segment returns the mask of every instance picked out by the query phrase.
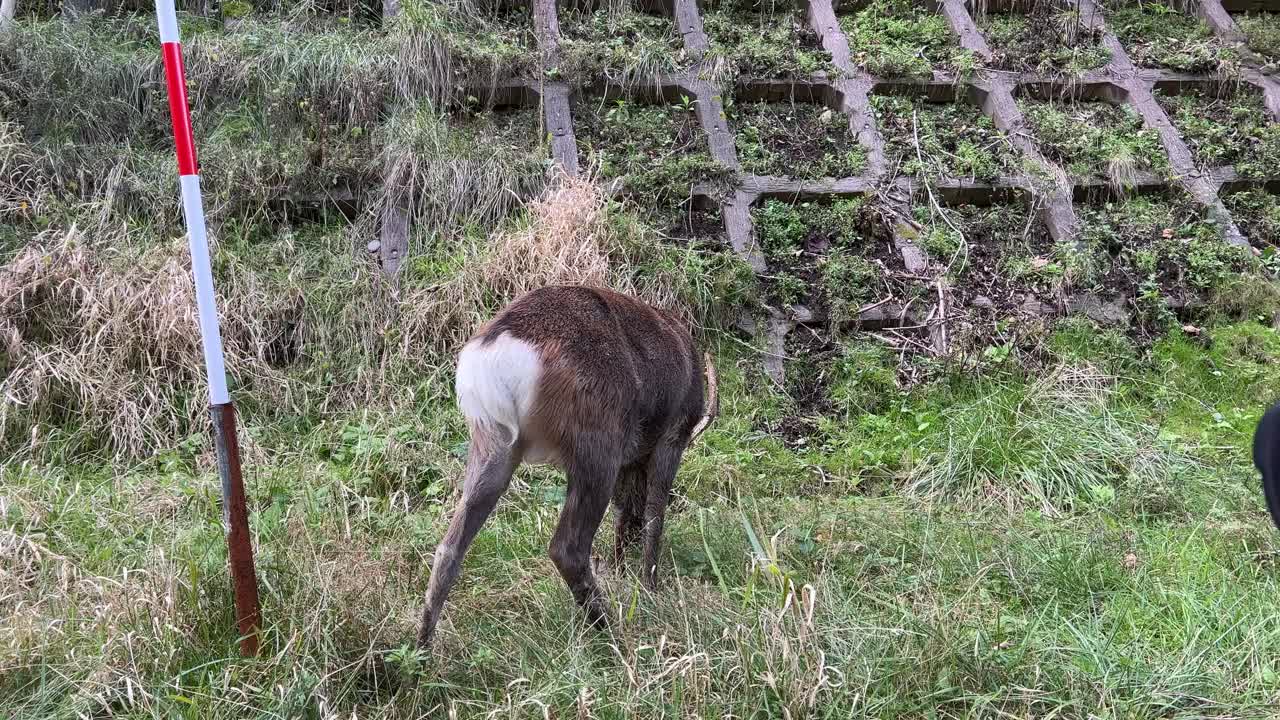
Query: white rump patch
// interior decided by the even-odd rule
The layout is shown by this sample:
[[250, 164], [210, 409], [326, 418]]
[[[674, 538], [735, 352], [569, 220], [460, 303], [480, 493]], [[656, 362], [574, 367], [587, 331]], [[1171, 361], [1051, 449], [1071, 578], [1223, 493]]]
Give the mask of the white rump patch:
[[540, 356], [533, 345], [504, 332], [492, 342], [483, 345], [479, 340], [470, 341], [459, 354], [456, 381], [456, 392], [460, 409], [471, 425], [481, 428], [503, 427], [509, 434], [509, 443], [514, 444], [532, 408], [542, 368]]

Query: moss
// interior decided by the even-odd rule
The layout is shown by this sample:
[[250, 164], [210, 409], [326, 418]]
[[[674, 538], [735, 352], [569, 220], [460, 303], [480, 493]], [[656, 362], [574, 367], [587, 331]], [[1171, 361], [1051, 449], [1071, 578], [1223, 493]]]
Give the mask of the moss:
[[1137, 112], [1128, 106], [1117, 106], [1102, 102], [1059, 103], [1020, 101], [1019, 104], [1026, 119], [1033, 128], [1042, 151], [1048, 158], [1062, 164], [1071, 175], [1080, 178], [1104, 178], [1121, 187], [1132, 185], [1133, 176], [1138, 170], [1166, 174], [1169, 170], [1168, 160], [1157, 132], [1146, 128]]

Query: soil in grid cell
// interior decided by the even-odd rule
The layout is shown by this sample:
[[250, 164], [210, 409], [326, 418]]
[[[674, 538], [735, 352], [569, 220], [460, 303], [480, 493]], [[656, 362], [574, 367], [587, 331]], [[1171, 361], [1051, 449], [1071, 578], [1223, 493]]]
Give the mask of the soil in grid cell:
[[738, 158], [744, 171], [752, 174], [807, 179], [827, 177], [850, 177], [860, 175], [866, 168], [866, 154], [850, 127], [849, 118], [841, 112], [822, 104], [810, 102], [775, 102], [751, 101], [735, 103], [729, 110], [731, 124], [735, 133]]

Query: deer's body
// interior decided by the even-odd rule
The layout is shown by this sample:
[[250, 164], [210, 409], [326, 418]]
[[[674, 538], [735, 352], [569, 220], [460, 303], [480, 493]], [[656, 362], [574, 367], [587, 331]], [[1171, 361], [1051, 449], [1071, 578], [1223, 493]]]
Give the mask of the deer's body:
[[689, 332], [672, 317], [630, 297], [605, 289], [556, 285], [535, 290], [516, 300], [477, 332], [459, 354], [456, 386], [459, 405], [467, 420], [471, 441], [462, 498], [436, 553], [418, 642], [429, 644], [443, 604], [469, 545], [509, 484], [511, 474], [521, 462], [554, 464], [564, 470], [568, 481], [565, 504], [549, 553], [591, 622], [602, 623], [606, 615], [590, 564], [592, 542], [611, 499], [616, 511], [615, 563], [620, 563], [628, 546], [644, 534], [644, 583], [654, 589], [661, 534], [670, 491], [683, 452], [692, 437], [715, 413], [713, 370], [708, 365], [713, 401], [704, 409], [703, 366]]

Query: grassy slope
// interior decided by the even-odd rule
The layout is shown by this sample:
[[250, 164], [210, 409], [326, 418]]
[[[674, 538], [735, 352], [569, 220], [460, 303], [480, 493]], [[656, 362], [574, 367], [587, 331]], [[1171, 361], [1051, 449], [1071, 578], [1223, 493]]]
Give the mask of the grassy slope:
[[[632, 578], [604, 571], [619, 621], [612, 636], [584, 632], [544, 552], [562, 495], [553, 473], [524, 470], [471, 553], [434, 658], [393, 650], [411, 639], [432, 545], [443, 527], [449, 485], [459, 472], [460, 418], [446, 405], [427, 405], [405, 415], [354, 417], [304, 432], [247, 422], [254, 520], [269, 639], [261, 661], [235, 660], [215, 479], [207, 469], [208, 450], [200, 438], [126, 472], [88, 465], [12, 465], [4, 471], [7, 600], [16, 620], [5, 632], [0, 701], [16, 717], [58, 717], [108, 704], [118, 716], [242, 717], [246, 706], [270, 715], [414, 717], [445, 706], [466, 717], [512, 707], [517, 715], [563, 714], [739, 716], [920, 716], [937, 707], [946, 716], [1110, 713], [1117, 718], [1250, 714], [1276, 701], [1280, 624], [1274, 616], [1276, 539], [1261, 507], [1245, 449], [1261, 392], [1275, 385], [1280, 338], [1255, 325], [1215, 329], [1209, 351], [1182, 337], [1162, 341], [1144, 361], [1069, 327], [1051, 340], [1065, 361], [1108, 357], [1123, 377], [1106, 392], [1105, 427], [1080, 427], [1075, 395], [1043, 412], [1009, 410], [1028, 395], [1028, 380], [1011, 371], [982, 380], [955, 378], [890, 399], [881, 411], [827, 424], [823, 448], [792, 450], [755, 429], [786, 405], [746, 369], [751, 361], [733, 345], [719, 346], [725, 415], [686, 462], [668, 538], [674, 569], [663, 593], [645, 596]], [[1007, 489], [966, 497], [958, 484], [932, 494], [904, 492], [902, 479], [920, 476], [917, 464], [965, 468], [952, 481], [1033, 477], [1062, 463], [1090, 467], [1091, 451], [1063, 440], [1074, 431], [1145, 441], [1140, 453], [1099, 465], [1079, 492], [1046, 499]], [[782, 577], [804, 589], [783, 609]]]
[[[303, 362], [273, 394], [287, 373], [243, 359], [261, 399], [244, 403], [244, 439], [268, 638], [262, 660], [237, 659], [211, 449], [200, 432], [140, 464], [121, 467], [83, 453], [76, 426], [43, 429], [41, 454], [16, 454], [0, 473], [0, 717], [411, 717], [507, 715], [545, 717], [983, 717], [1149, 717], [1258, 716], [1280, 701], [1277, 539], [1264, 514], [1247, 452], [1250, 430], [1280, 378], [1280, 336], [1254, 321], [1215, 325], [1199, 336], [1170, 335], [1148, 351], [1074, 320], [1040, 338], [1034, 358], [1004, 345], [983, 356], [981, 372], [940, 372], [931, 383], [900, 393], [884, 349], [851, 341], [827, 379], [830, 405], [813, 432], [788, 444], [779, 430], [796, 408], [758, 375], [758, 357], [728, 335], [710, 334], [721, 375], [722, 416], [687, 458], [668, 530], [667, 586], [651, 597], [628, 575], [602, 570], [618, 620], [611, 635], [585, 631], [545, 552], [563, 494], [559, 476], [547, 470], [523, 470], [468, 558], [433, 657], [409, 653], [433, 547], [445, 524], [466, 438], [443, 373], [432, 372], [430, 312], [398, 325], [361, 265], [347, 262], [348, 228], [293, 234], [253, 226], [258, 208], [226, 212], [218, 265], [223, 288], [247, 303], [305, 286]], [[703, 248], [663, 251], [607, 213], [597, 234], [616, 243], [600, 251], [639, 287], [677, 274], [702, 304], [742, 289], [722, 259]], [[476, 299], [486, 256], [472, 254], [473, 238], [443, 233], [415, 240], [420, 251], [406, 272], [405, 316], [450, 289], [459, 292], [457, 315], [485, 311], [497, 298]], [[379, 133], [355, 136], [338, 103], [321, 111], [358, 146], [369, 136], [388, 154], [455, 161], [462, 151], [431, 115], [407, 110]], [[98, 214], [74, 188], [32, 224], [61, 223]], [[483, 216], [424, 207], [419, 214], [446, 229], [506, 215], [504, 205]], [[198, 355], [159, 361], [175, 372], [175, 404], [199, 378]], [[123, 329], [97, 359], [128, 346], [148, 369], [147, 338]], [[433, 188], [458, 162], [427, 163], [404, 170]], [[244, 323], [242, 337], [275, 327], [266, 312]], [[172, 208], [171, 187], [137, 202]], [[128, 240], [150, 248], [148, 228], [133, 224]], [[34, 232], [24, 223], [4, 254]], [[75, 336], [75, 314], [54, 338]], [[396, 398], [368, 388], [390, 382]]]

